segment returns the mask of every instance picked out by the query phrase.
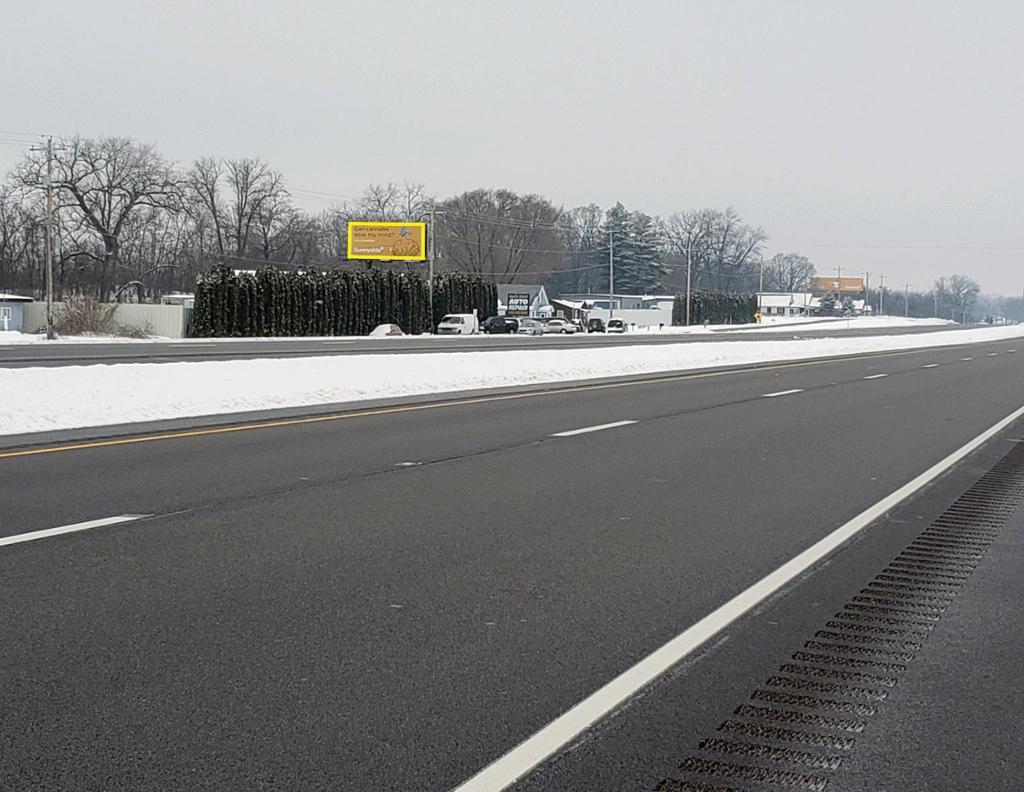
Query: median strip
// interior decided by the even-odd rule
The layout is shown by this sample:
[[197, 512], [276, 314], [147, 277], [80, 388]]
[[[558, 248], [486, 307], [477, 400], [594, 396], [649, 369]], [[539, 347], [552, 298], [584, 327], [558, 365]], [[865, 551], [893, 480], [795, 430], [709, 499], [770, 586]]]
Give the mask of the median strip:
[[637, 423], [635, 420], [625, 420], [621, 421], [581, 428], [552, 434], [551, 437], [567, 437], [609, 429]]
[[127, 514], [77, 523], [4, 537], [0, 537], [0, 546], [17, 544], [69, 533], [84, 531], [89, 529], [131, 522], [151, 516], [147, 514]]

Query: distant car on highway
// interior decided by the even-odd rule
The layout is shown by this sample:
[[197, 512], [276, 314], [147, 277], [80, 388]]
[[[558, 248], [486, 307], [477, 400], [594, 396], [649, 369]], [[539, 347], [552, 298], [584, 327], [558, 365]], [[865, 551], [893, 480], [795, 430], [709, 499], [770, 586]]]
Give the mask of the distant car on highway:
[[569, 334], [573, 334], [577, 332], [578, 328], [570, 322], [563, 319], [555, 318], [547, 321], [543, 327], [543, 333], [552, 334], [550, 333]]
[[450, 314], [443, 317], [437, 328], [437, 334], [457, 334], [462, 335], [475, 334], [479, 328], [477, 317], [473, 314]]
[[539, 321], [532, 319], [520, 319], [517, 334], [536, 335], [543, 335], [544, 329], [544, 325]]
[[595, 317], [588, 320], [586, 329], [588, 333], [598, 332], [602, 333], [606, 332], [606, 327], [604, 321], [600, 318]]
[[514, 318], [503, 316], [493, 316], [488, 318], [480, 324], [480, 330], [486, 334], [514, 334], [518, 332], [519, 325], [519, 321]]
[[625, 323], [622, 319], [610, 318], [607, 324], [607, 333], [626, 333], [626, 327]]

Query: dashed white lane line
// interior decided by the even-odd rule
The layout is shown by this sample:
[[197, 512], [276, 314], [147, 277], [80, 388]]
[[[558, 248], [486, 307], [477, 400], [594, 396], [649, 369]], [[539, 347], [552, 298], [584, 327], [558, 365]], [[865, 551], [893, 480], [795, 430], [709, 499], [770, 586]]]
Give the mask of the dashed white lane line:
[[762, 398], [771, 398], [803, 392], [804, 389], [790, 389], [771, 393], [762, 394]]
[[863, 377], [864, 380], [871, 380], [884, 378], [890, 375], [882, 373], [878, 374], [870, 375]]
[[1016, 353], [1017, 350], [1015, 349], [1008, 349], [1007, 352], [1010, 353]]
[[922, 368], [926, 369], [938, 367], [940, 365], [935, 363], [930, 363], [932, 364], [926, 364], [922, 366]]
[[896, 490], [727, 601], [613, 679], [455, 788], [452, 792], [495, 792], [505, 789], [633, 696], [742, 616], [758, 606], [783, 587], [839, 548], [901, 502], [925, 486], [1024, 414], [1023, 405], [1009, 415]]
[[581, 428], [552, 434], [551, 437], [567, 437], [610, 429], [637, 423], [635, 420], [625, 420], [621, 421]]
[[10, 545], [27, 542], [68, 533], [78, 532], [100, 527], [114, 525], [138, 520], [151, 516], [147, 514], [127, 514], [72, 524], [31, 532], [4, 537], [0, 537], [0, 546]]
[[964, 357], [959, 360], [962, 362], [972, 361], [975, 358], [971, 357]]
[[994, 357], [999, 355], [999, 353], [997, 352], [992, 352], [994, 353], [990, 353], [986, 356], [990, 357]]

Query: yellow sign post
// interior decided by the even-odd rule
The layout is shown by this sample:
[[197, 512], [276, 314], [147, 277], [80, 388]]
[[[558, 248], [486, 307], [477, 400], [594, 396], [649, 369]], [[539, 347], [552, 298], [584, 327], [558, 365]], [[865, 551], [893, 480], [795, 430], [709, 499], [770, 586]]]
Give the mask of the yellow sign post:
[[421, 222], [373, 222], [352, 221], [348, 223], [347, 244], [347, 258], [352, 259], [410, 261], [422, 261], [426, 259], [426, 224]]

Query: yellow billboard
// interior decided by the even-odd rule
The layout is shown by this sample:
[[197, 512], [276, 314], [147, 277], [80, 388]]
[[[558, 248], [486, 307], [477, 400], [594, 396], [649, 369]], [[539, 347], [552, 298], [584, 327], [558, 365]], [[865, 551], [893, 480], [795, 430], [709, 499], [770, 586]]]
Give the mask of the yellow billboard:
[[421, 222], [373, 222], [349, 221], [347, 237], [347, 258], [352, 259], [413, 261], [421, 261], [426, 259], [426, 224]]

